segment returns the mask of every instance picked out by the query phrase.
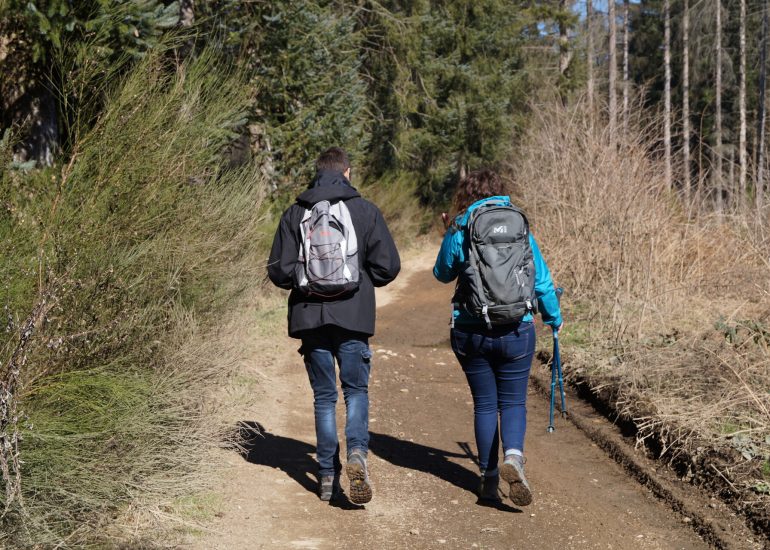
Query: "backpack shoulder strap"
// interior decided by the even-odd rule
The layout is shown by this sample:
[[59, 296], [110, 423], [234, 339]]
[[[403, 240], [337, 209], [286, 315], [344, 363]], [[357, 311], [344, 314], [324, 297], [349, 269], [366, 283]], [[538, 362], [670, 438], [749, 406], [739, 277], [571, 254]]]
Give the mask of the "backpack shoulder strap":
[[488, 328], [492, 330], [492, 325], [488, 313], [488, 305], [486, 299], [481, 273], [478, 264], [478, 257], [479, 253], [477, 245], [472, 235], [474, 223], [476, 220], [476, 215], [480, 212], [478, 207], [471, 212], [467, 226], [467, 234], [469, 250], [468, 259], [471, 269], [476, 287], [479, 293], [479, 297], [482, 307], [481, 312]]

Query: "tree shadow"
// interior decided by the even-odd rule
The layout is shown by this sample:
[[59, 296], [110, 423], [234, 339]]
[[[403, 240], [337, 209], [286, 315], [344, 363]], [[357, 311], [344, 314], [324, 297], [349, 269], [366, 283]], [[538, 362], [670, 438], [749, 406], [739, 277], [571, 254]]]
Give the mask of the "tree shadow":
[[[236, 426], [237, 434], [237, 443], [236, 447], [240, 455], [249, 463], [267, 466], [282, 471], [295, 481], [303, 488], [312, 494], [317, 495], [318, 482], [317, 469], [317, 464], [313, 456], [315, 449], [313, 445], [291, 438], [278, 435], [269, 432], [259, 423], [255, 421], [239, 421]], [[353, 504], [343, 492], [339, 497], [330, 501], [329, 505], [345, 509], [363, 509], [364, 506]]]
[[[478, 474], [448, 459], [451, 458], [466, 458], [477, 464], [477, 460], [467, 442], [457, 442], [462, 452], [455, 452], [439, 449], [400, 439], [389, 435], [371, 432], [369, 447], [371, 451], [390, 463], [400, 467], [421, 471], [435, 476], [457, 487], [475, 494], [479, 481]], [[521, 513], [522, 511], [504, 503], [478, 500], [477, 504], [481, 506], [492, 507], [502, 511]]]

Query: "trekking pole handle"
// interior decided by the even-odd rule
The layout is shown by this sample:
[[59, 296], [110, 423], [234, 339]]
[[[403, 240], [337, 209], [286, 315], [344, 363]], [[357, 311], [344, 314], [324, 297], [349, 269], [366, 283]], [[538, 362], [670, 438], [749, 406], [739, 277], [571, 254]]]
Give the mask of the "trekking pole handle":
[[[565, 290], [561, 287], [556, 287], [555, 289], [555, 293], [558, 301], [560, 302], [560, 299], [564, 291]], [[553, 328], [552, 330], [554, 339], [558, 339], [558, 332], [557, 328]]]

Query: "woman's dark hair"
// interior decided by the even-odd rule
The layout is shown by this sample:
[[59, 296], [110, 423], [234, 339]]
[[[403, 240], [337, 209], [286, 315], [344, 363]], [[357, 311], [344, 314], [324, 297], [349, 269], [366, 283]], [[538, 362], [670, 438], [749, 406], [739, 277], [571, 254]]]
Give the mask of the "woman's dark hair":
[[471, 172], [458, 182], [453, 199], [453, 207], [456, 213], [462, 212], [475, 202], [484, 198], [505, 194], [505, 187], [497, 173], [489, 169], [482, 169]]
[[331, 147], [323, 152], [316, 161], [316, 170], [318, 171], [327, 170], [339, 172], [345, 172], [350, 166], [350, 162], [346, 153], [342, 148], [336, 147]]

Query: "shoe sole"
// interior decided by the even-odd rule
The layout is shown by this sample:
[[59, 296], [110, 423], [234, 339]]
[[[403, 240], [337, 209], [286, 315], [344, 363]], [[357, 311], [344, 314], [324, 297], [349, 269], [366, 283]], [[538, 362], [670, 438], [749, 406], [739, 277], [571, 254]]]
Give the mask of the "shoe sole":
[[531, 491], [523, 480], [514, 466], [509, 464], [503, 464], [500, 468], [500, 477], [510, 485], [509, 497], [514, 504], [518, 506], [526, 506], [532, 503], [532, 495]]
[[346, 467], [346, 472], [350, 482], [350, 500], [355, 504], [365, 504], [372, 500], [372, 489], [367, 477], [365, 469], [362, 464], [354, 463], [349, 463]]

